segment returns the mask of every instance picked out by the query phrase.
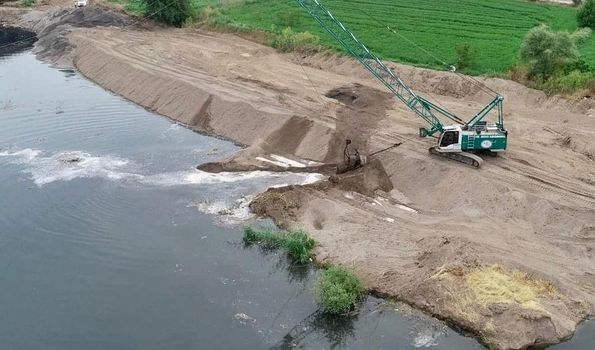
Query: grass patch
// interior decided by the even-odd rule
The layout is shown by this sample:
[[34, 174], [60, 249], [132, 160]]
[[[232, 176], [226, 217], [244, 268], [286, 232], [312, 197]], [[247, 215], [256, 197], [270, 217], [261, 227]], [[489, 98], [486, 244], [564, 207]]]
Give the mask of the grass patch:
[[305, 52], [315, 52], [319, 51], [318, 47], [319, 37], [314, 35], [309, 32], [304, 32], [296, 33], [289, 27], [284, 28], [280, 34], [273, 35], [270, 45], [274, 48], [282, 52], [290, 52], [294, 51]]
[[246, 227], [244, 230], [244, 242], [248, 244], [257, 244], [265, 248], [272, 249], [276, 249], [281, 248], [287, 251], [288, 254], [292, 261], [301, 264], [309, 263], [312, 259], [312, 251], [315, 245], [315, 241], [307, 236], [303, 231], [275, 232], [264, 230], [256, 230], [250, 227]]
[[[520, 45], [524, 36], [533, 27], [543, 23], [548, 24], [552, 29], [573, 31], [577, 28], [575, 8], [514, 0], [427, 0], [421, 1], [399, 0], [367, 0], [363, 2], [352, 0], [326, 0], [321, 1], [374, 52], [384, 59], [440, 69], [444, 69], [443, 65], [402, 38], [387, 31], [387, 24], [407, 38], [451, 63], [458, 61], [457, 48], [466, 45], [472, 48], [469, 67], [464, 70], [475, 75], [493, 72], [505, 73], [518, 62]], [[293, 0], [254, 0], [221, 7], [221, 11], [230, 21], [250, 28], [270, 31], [277, 27], [277, 32], [289, 26], [296, 32], [308, 32], [320, 38], [320, 44], [340, 51], [344, 50]], [[595, 71], [595, 38], [591, 38], [581, 49], [584, 59], [591, 64], [591, 68]], [[196, 3], [213, 3], [206, 0], [192, 0]]]
[[566, 74], [555, 75], [549, 79], [544, 81], [538, 81], [534, 83], [534, 87], [545, 92], [546, 94], [550, 95], [558, 93], [566, 94], [578, 91], [588, 91], [587, 94], [592, 94], [593, 88], [595, 85], [595, 73], [591, 72], [583, 72], [576, 70]]
[[[387, 31], [386, 25], [390, 26], [403, 36], [435, 54], [450, 64], [463, 63], [464, 72], [471, 74], [504, 74], [519, 63], [519, 53], [522, 40], [530, 29], [541, 24], [547, 24], [552, 29], [572, 32], [577, 29], [577, 8], [516, 0], [428, 0], [420, 1], [400, 0], [367, 0], [363, 3], [353, 0], [323, 0], [324, 4], [355, 33], [358, 38], [383, 59], [444, 70], [443, 65], [434, 58], [414, 47], [404, 39]], [[342, 52], [343, 50], [331, 36], [293, 0], [190, 0], [193, 17], [189, 24], [204, 21], [214, 27], [243, 31], [264, 31], [280, 36], [285, 28], [290, 27], [294, 33], [310, 33], [321, 46]], [[595, 72], [595, 34], [581, 48], [582, 58], [588, 63], [590, 70]], [[109, 0], [124, 5], [128, 11], [140, 13], [140, 0]], [[272, 38], [271, 43], [284, 47], [279, 38]], [[206, 7], [211, 8], [203, 12]]]
[[[447, 69], [442, 61], [456, 66], [459, 71], [466, 74], [496, 77], [509, 77], [530, 87], [542, 90], [549, 94], [560, 93], [565, 94], [577, 91], [592, 95], [595, 75], [595, 35], [590, 36], [580, 47], [581, 60], [586, 64], [577, 72], [565, 72], [548, 81], [528, 80], [520, 58], [521, 44], [525, 36], [532, 28], [544, 24], [555, 31], [573, 32], [577, 30], [577, 8], [529, 1], [513, 0], [426, 0], [420, 1], [400, 0], [322, 0], [323, 5], [327, 7], [372, 51], [382, 59], [441, 70]], [[190, 0], [190, 15], [183, 26], [201, 25], [219, 31], [235, 33], [242, 37], [271, 46], [282, 52], [297, 51], [307, 53], [317, 52], [327, 49], [339, 53], [346, 53], [342, 47], [312, 18], [293, 0]], [[120, 4], [130, 12], [143, 15], [146, 11], [142, 0], [108, 0]], [[415, 43], [432, 54], [415, 47], [410, 41]], [[399, 35], [389, 32], [387, 26], [396, 31]]]
[[116, 4], [122, 5], [122, 6], [125, 10], [135, 14], [138, 15], [144, 15], [146, 8], [145, 4], [140, 0], [109, 0], [109, 2]]
[[315, 290], [315, 295], [316, 301], [322, 308], [324, 312], [332, 314], [344, 314], [351, 310], [358, 302], [364, 294], [365, 290], [362, 283], [355, 275], [341, 267], [337, 266], [332, 266], [322, 273], [316, 283]]
[[[322, 309], [324, 313], [335, 315], [345, 314], [355, 307], [355, 306], [363, 296], [365, 292], [363, 284], [355, 275], [341, 267], [337, 266], [332, 266], [323, 271], [316, 282], [315, 289], [315, 299]], [[276, 232], [268, 230], [256, 230], [250, 227], [245, 227], [243, 241], [248, 245], [256, 244], [265, 249], [284, 249], [293, 262], [301, 264], [305, 264], [312, 261], [312, 250], [315, 245], [315, 241], [310, 238], [302, 231]]]

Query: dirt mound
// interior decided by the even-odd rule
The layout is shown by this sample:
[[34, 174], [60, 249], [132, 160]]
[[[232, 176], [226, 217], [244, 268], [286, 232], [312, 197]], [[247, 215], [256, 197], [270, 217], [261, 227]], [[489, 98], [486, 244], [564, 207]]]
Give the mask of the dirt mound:
[[[299, 223], [299, 219], [305, 207], [303, 203], [308, 203], [309, 199], [331, 192], [340, 191], [354, 192], [367, 196], [375, 196], [377, 192], [389, 192], [394, 188], [381, 162], [375, 159], [362, 168], [345, 174], [330, 176], [328, 180], [308, 185], [295, 185], [278, 188], [272, 188], [257, 196], [250, 204], [251, 211], [260, 216], [272, 218], [279, 227], [288, 228]], [[314, 225], [320, 229], [320, 223]]]
[[90, 28], [102, 26], [114, 26], [121, 27], [133, 23], [129, 17], [110, 9], [99, 6], [87, 6], [89, 7], [71, 8], [59, 8], [45, 12], [39, 11], [32, 11], [22, 16], [22, 20], [21, 25], [25, 26], [36, 32], [39, 39], [34, 50], [38, 57], [59, 67], [66, 68], [72, 67], [72, 63], [70, 55], [72, 47], [66, 36], [72, 28]]

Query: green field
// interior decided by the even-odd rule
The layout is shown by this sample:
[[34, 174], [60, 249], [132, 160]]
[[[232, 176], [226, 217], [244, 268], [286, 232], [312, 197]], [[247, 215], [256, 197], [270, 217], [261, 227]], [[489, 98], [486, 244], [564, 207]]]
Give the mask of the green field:
[[[544, 22], [554, 29], [572, 31], [576, 30], [576, 9], [567, 7], [541, 4], [517, 0], [320, 0], [324, 4], [374, 52], [384, 59], [437, 68], [444, 68], [434, 58], [413, 46], [400, 37], [388, 31], [385, 26], [390, 25], [405, 37], [449, 62], [456, 62], [455, 46], [466, 43], [471, 46], [473, 62], [468, 72], [478, 74], [503, 73], [513, 67], [518, 60], [520, 46], [522, 39], [529, 29]], [[289, 25], [296, 31], [308, 31], [320, 36], [322, 45], [340, 49], [331, 37], [293, 0], [258, 0], [241, 2], [223, 7], [222, 13], [234, 23], [256, 29], [279, 31]], [[582, 48], [583, 58], [595, 72], [595, 35]], [[194, 7], [219, 4], [219, 0], [192, 0]]]

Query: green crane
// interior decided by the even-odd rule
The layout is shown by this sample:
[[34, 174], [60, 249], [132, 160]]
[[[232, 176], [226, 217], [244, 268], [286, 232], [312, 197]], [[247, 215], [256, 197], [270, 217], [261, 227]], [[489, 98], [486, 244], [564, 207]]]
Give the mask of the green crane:
[[[484, 161], [476, 154], [486, 152], [494, 155], [505, 150], [507, 146], [507, 137], [508, 133], [504, 126], [503, 117], [503, 97], [497, 94], [493, 100], [467, 122], [458, 116], [418, 95], [360, 41], [356, 37], [351, 31], [317, 0], [296, 0], [330, 35], [336, 39], [343, 48], [355, 58], [381, 82], [400, 100], [418, 116], [425, 120], [430, 125], [426, 128], [420, 128], [419, 132], [421, 137], [433, 136], [438, 138], [438, 144], [430, 149], [430, 153], [459, 161], [478, 168]], [[494, 110], [497, 114], [497, 121], [489, 124], [485, 119]], [[451, 125], [443, 125], [440, 118], [445, 118], [455, 123]]]

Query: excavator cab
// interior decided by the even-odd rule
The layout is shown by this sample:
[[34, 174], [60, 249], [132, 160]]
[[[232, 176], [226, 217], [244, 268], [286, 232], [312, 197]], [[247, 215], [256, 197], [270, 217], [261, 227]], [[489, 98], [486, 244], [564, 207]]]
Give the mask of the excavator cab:
[[447, 130], [442, 133], [439, 142], [439, 148], [443, 151], [461, 152], [461, 146], [460, 141], [461, 133], [457, 130]]

